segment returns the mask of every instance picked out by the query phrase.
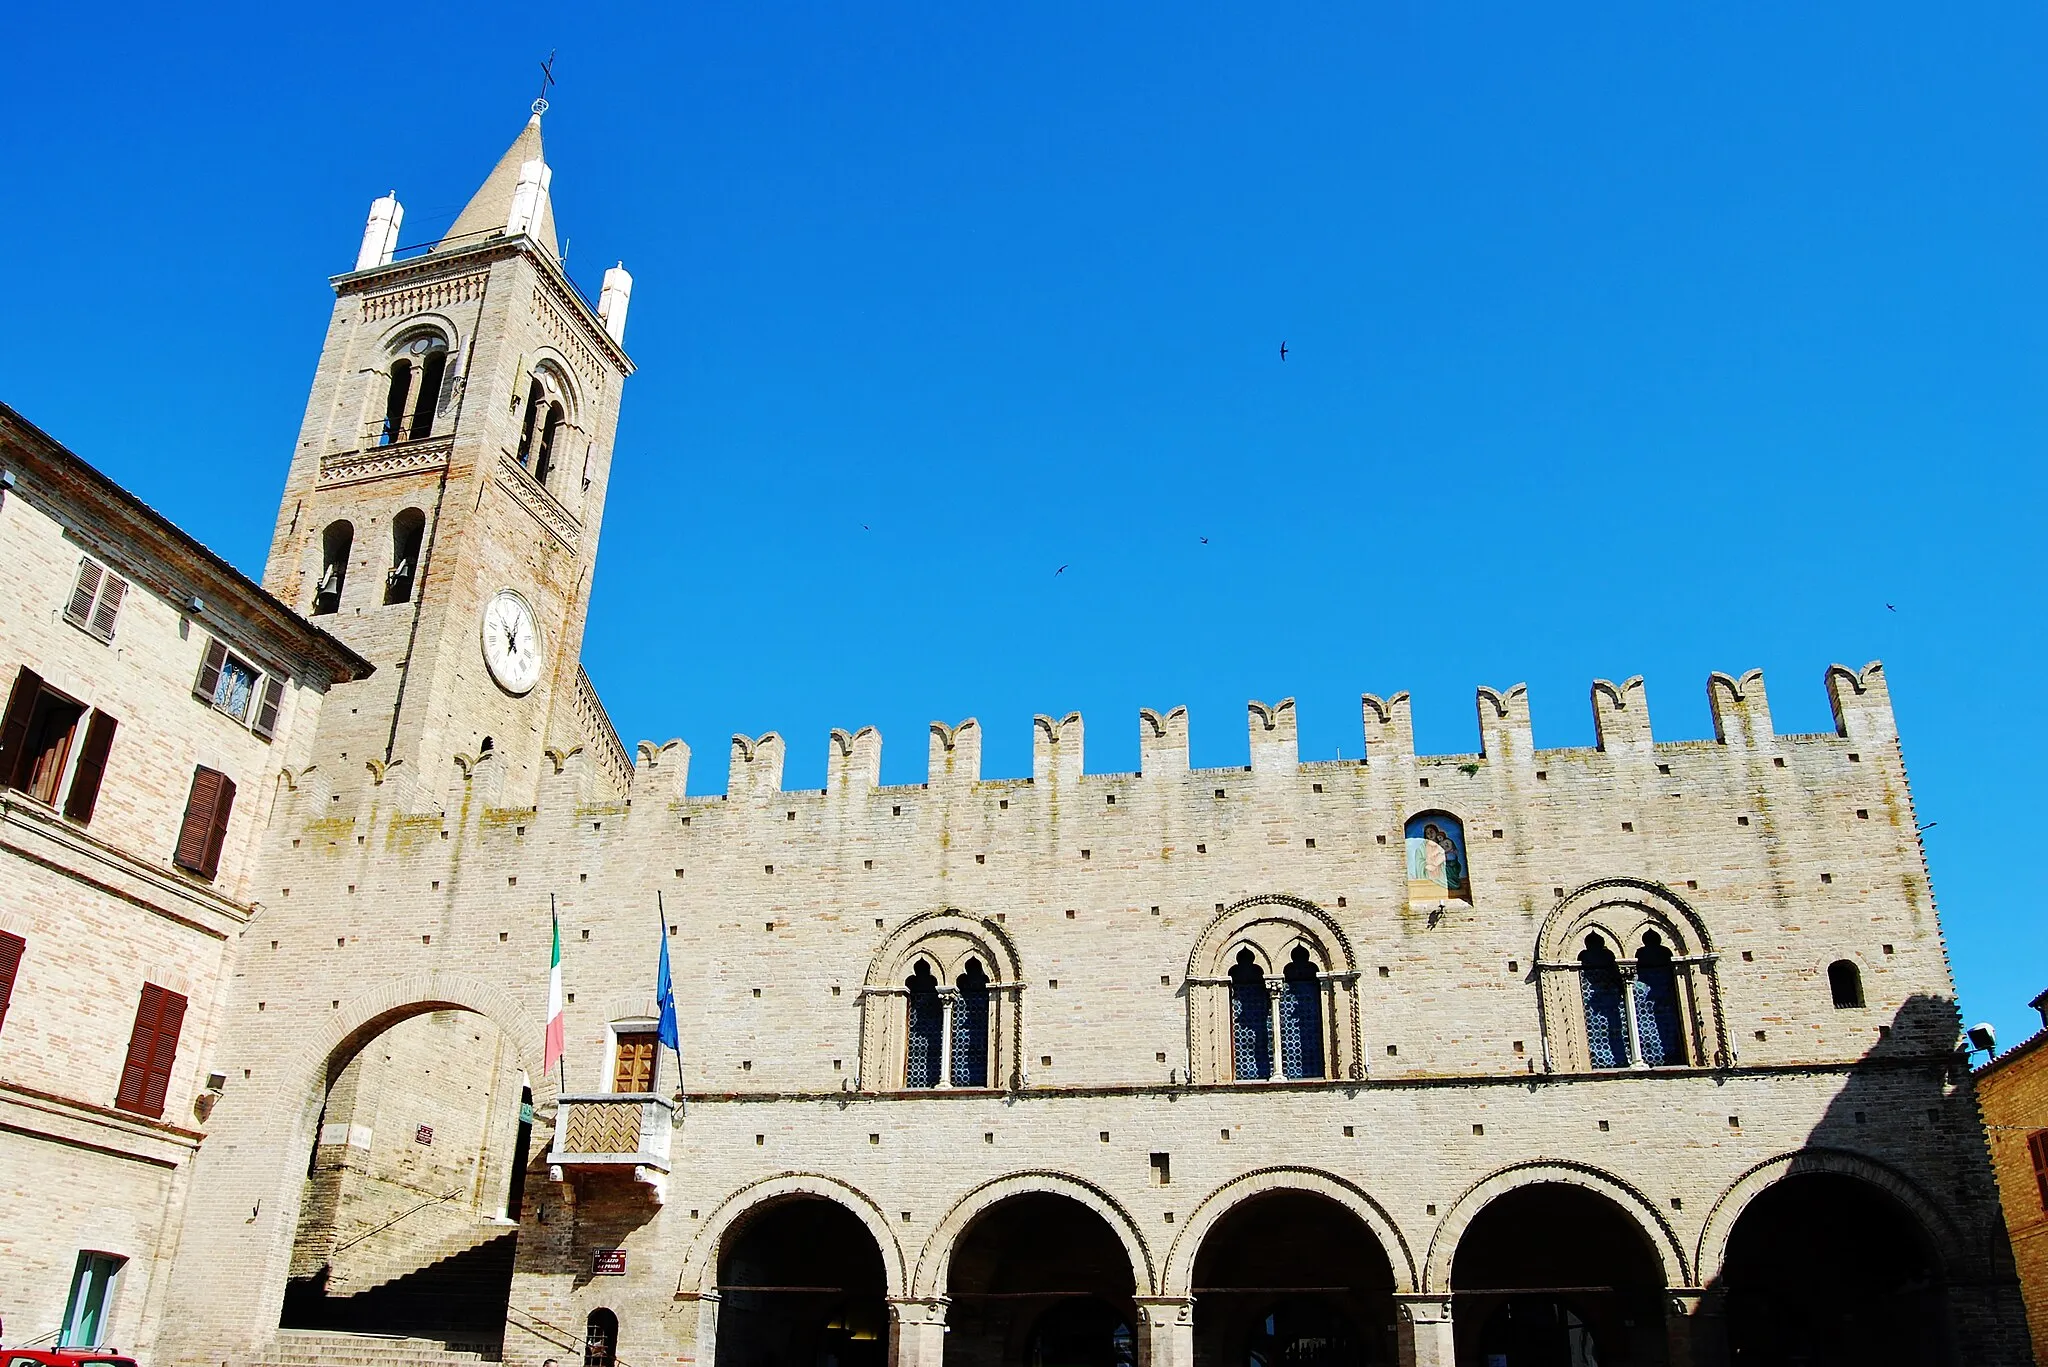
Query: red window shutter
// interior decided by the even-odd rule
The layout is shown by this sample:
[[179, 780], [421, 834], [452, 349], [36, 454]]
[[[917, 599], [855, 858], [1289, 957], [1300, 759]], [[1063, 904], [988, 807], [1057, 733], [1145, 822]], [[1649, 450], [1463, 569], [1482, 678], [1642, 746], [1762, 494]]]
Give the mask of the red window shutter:
[[204, 866], [200, 871], [209, 879], [216, 875], [226, 836], [237, 785], [223, 774], [219, 779], [219, 786], [207, 840]]
[[109, 573], [87, 628], [95, 635], [104, 640], [112, 640], [119, 610], [125, 596], [127, 582]]
[[104, 712], [95, 710], [92, 714], [83, 749], [80, 754], [64, 808], [65, 817], [81, 824], [89, 823], [94, 810], [117, 725], [116, 720]]
[[210, 877], [211, 873], [206, 867], [206, 855], [224, 775], [204, 767], [197, 767], [195, 773], [174, 853], [174, 861], [179, 867]]
[[2048, 1212], [2048, 1131], [2036, 1130], [2028, 1136], [2028, 1146], [2039, 1193], [2044, 1212]]
[[78, 625], [88, 626], [95, 597], [99, 590], [104, 574], [102, 567], [89, 558], [81, 558], [73, 593], [65, 609], [65, 616]]
[[0, 1028], [4, 1028], [5, 1019], [18, 972], [25, 950], [25, 941], [22, 937], [0, 931]]
[[153, 984], [144, 983], [115, 1105], [119, 1108], [161, 1119], [163, 1112], [180, 1032], [187, 1004], [187, 998]]
[[20, 788], [28, 759], [28, 737], [35, 704], [44, 682], [35, 672], [24, 666], [19, 670], [4, 716], [0, 721], [0, 786]]
[[259, 737], [267, 741], [273, 739], [280, 710], [284, 679], [276, 675], [270, 675], [265, 680], [261, 697], [250, 729]]
[[209, 644], [193, 689], [193, 696], [209, 706], [213, 704], [222, 668], [227, 656], [227, 646], [217, 639], [212, 639]]

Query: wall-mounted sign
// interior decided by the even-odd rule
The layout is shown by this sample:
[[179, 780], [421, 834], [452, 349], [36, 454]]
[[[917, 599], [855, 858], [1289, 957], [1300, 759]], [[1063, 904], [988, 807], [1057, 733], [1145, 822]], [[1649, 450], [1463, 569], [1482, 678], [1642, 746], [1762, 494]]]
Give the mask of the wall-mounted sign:
[[415, 1142], [421, 1145], [431, 1145], [433, 1141], [433, 1127], [426, 1125], [421, 1125], [416, 1128]]
[[593, 1266], [592, 1270], [594, 1275], [618, 1276], [625, 1275], [627, 1271], [627, 1254], [625, 1249], [614, 1248], [595, 1250], [593, 1257]]

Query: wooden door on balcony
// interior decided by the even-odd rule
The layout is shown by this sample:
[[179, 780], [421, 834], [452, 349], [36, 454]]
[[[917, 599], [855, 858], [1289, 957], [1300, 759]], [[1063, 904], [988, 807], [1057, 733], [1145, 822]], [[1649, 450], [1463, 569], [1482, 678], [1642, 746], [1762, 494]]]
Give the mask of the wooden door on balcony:
[[656, 1065], [657, 1035], [654, 1031], [622, 1032], [617, 1033], [617, 1046], [612, 1090], [616, 1093], [648, 1093], [654, 1090]]

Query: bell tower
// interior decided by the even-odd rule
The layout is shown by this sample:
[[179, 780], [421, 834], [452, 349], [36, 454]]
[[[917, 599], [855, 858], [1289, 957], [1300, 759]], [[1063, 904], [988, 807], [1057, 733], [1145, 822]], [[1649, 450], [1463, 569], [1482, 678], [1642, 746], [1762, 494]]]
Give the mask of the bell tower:
[[324, 786], [341, 795], [375, 785], [406, 807], [437, 803], [460, 771], [474, 775], [494, 806], [531, 801], [546, 748], [607, 743], [590, 731], [609, 727], [578, 661], [623, 383], [633, 368], [622, 347], [631, 279], [622, 266], [607, 271], [595, 305], [565, 276], [558, 248], [539, 101], [535, 112], [442, 239], [416, 248], [399, 246], [403, 210], [394, 192], [373, 202], [354, 269], [331, 279], [336, 300], [283, 495], [265, 574], [266, 587], [377, 664], [373, 677], [335, 690], [324, 710], [316, 748]]

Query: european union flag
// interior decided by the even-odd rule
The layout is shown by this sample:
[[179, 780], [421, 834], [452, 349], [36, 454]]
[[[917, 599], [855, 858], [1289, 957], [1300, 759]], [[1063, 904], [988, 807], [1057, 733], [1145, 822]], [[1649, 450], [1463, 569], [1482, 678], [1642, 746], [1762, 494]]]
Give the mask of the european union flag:
[[679, 1053], [679, 1034], [667, 942], [668, 934], [664, 915], [661, 925], [659, 960], [655, 995], [659, 1013], [658, 1041]]

